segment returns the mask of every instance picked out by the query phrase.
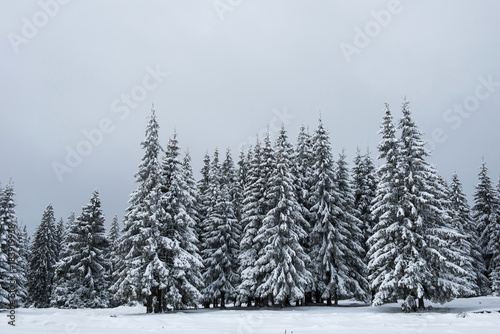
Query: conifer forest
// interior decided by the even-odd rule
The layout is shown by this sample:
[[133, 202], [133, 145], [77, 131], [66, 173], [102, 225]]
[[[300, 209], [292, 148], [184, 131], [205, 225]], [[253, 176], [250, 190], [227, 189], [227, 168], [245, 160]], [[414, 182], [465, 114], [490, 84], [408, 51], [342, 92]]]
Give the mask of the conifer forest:
[[489, 172], [486, 160], [479, 167], [473, 202], [469, 204], [458, 174], [445, 178], [428, 161], [429, 153], [407, 99], [395, 111], [386, 104], [380, 119], [379, 142], [374, 151], [360, 149], [351, 160], [344, 152], [333, 152], [328, 127], [321, 118], [311, 127], [302, 126], [298, 134], [290, 134], [283, 125], [274, 141], [268, 133], [236, 156], [229, 150], [214, 150], [204, 156], [199, 178], [195, 180], [190, 153], [181, 149], [182, 134], [172, 133], [167, 144], [159, 141], [160, 126], [153, 108], [145, 126], [145, 135], [141, 145], [143, 155], [135, 175], [135, 189], [130, 196], [123, 222], [116, 216], [105, 222], [99, 191], [93, 191], [87, 204], [64, 219], [58, 219], [52, 204], [47, 206], [33, 236], [16, 220], [15, 182], [2, 183], [0, 203], [0, 308], [19, 307], [78, 309], [89, 308], [112, 308], [122, 305], [143, 304], [146, 314], [205, 308], [257, 308], [317, 305], [336, 306], [340, 301], [351, 300], [375, 306], [399, 301], [402, 312], [425, 310], [428, 302], [443, 304], [456, 299], [500, 294], [500, 185], [491, 180], [499, 171]]

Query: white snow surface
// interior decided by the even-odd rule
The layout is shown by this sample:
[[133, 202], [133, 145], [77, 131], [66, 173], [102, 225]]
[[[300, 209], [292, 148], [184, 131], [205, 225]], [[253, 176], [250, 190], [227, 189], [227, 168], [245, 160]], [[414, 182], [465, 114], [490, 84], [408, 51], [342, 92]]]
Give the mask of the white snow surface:
[[189, 333], [204, 334], [215, 333], [219, 334], [260, 333], [286, 334], [317, 333], [437, 333], [500, 333], [500, 297], [490, 297], [459, 299], [443, 305], [432, 305], [434, 309], [421, 312], [405, 314], [400, 311], [400, 304], [388, 304], [378, 307], [365, 306], [355, 302], [343, 301], [339, 307], [316, 306], [312, 307], [292, 307], [284, 309], [265, 309], [239, 310], [229, 309], [225, 310], [205, 309], [182, 311], [164, 314], [145, 314], [145, 306], [130, 307], [126, 306], [112, 309], [85, 309], [71, 310], [51, 308], [45, 309], [16, 309], [16, 327], [8, 325], [7, 311], [1, 310], [0, 315], [0, 333], [34, 334], [48, 333], [55, 334], [114, 333]]

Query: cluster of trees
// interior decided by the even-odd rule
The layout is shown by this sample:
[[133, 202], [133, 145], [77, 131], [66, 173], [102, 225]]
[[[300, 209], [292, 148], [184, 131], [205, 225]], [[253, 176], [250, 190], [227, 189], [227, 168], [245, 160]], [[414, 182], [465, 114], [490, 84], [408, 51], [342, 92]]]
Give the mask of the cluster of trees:
[[[229, 150], [221, 158], [218, 151], [205, 155], [200, 181], [194, 179], [189, 152], [181, 157], [176, 133], [171, 137], [165, 149], [161, 147], [158, 136], [159, 126], [153, 109], [142, 145], [145, 154], [135, 176], [137, 187], [130, 197], [123, 228], [119, 228], [116, 215], [107, 234], [97, 190], [80, 215], [56, 222], [52, 205], [48, 206], [31, 242], [25, 230], [21, 231], [15, 219], [12, 184], [2, 189], [1, 205], [0, 304], [9, 304], [8, 281], [13, 274], [17, 284], [17, 305], [55, 306], [69, 308], [113, 306], [132, 301], [144, 302], [148, 313], [199, 306], [224, 308], [227, 302], [252, 306], [322, 303], [336, 304], [343, 299], [355, 299], [376, 305], [403, 299], [403, 311], [413, 311], [424, 307], [423, 298], [442, 303], [457, 297], [467, 297], [500, 292], [500, 187], [493, 186], [484, 162], [481, 167], [472, 210], [468, 204], [458, 176], [454, 174], [449, 185], [426, 160], [428, 154], [406, 100], [402, 106], [402, 116], [396, 125], [388, 105], [380, 131], [382, 138], [378, 148], [381, 167], [376, 168], [369, 152], [363, 155], [358, 151], [350, 171], [344, 152], [334, 159], [328, 132], [320, 119], [317, 129], [311, 134], [302, 126], [295, 147], [289, 141], [286, 130], [282, 128], [276, 141], [272, 144], [269, 134], [234, 161]], [[17, 255], [8, 258], [9, 251]]]

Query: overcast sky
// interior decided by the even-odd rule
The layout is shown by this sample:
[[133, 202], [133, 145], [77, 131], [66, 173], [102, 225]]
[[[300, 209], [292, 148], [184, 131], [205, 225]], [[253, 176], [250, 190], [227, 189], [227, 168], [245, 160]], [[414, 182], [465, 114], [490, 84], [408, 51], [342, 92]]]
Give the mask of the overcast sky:
[[189, 148], [197, 176], [205, 151], [230, 147], [236, 159], [240, 146], [254, 142], [255, 136], [269, 125], [271, 132], [283, 121], [293, 143], [302, 123], [315, 130], [320, 112], [331, 137], [335, 156], [344, 148], [351, 162], [357, 146], [370, 147], [375, 157], [385, 102], [389, 103], [397, 119], [404, 96], [408, 97], [415, 118], [433, 150], [431, 161], [446, 179], [457, 170], [471, 199], [482, 159], [486, 160], [495, 185], [500, 175], [500, 109], [500, 1], [437, 1], [201, 0], [151, 1], [7, 0], [0, 3], [1, 60], [0, 65], [0, 180], [4, 186], [12, 176], [15, 188], [18, 218], [33, 232], [46, 206], [52, 202], [57, 217], [66, 217], [74, 210], [78, 216], [96, 188], [100, 191], [103, 208], [108, 224], [114, 214], [123, 217], [129, 196], [135, 187], [133, 177], [142, 156], [140, 145], [153, 102], [160, 125], [160, 139], [164, 147], [176, 129], [182, 150]]

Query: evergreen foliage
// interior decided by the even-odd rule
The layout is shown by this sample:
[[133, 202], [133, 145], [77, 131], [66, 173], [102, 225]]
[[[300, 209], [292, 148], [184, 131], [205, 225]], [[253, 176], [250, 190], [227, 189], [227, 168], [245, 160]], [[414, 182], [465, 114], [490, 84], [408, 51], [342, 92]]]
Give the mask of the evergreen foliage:
[[102, 213], [101, 204], [98, 191], [96, 190], [87, 205], [82, 208], [82, 213], [71, 226], [66, 235], [65, 245], [56, 267], [56, 280], [52, 303], [60, 307], [71, 308], [100, 308], [109, 306], [109, 270], [110, 264], [109, 257], [110, 246], [105, 234], [104, 217]]
[[30, 264], [30, 271], [28, 279], [28, 286], [29, 300], [34, 307], [41, 308], [45, 308], [50, 306], [56, 262], [57, 262], [57, 251], [59, 246], [56, 239], [57, 232], [55, 222], [54, 210], [50, 203], [43, 213], [41, 221], [34, 235], [30, 251], [31, 255]]

